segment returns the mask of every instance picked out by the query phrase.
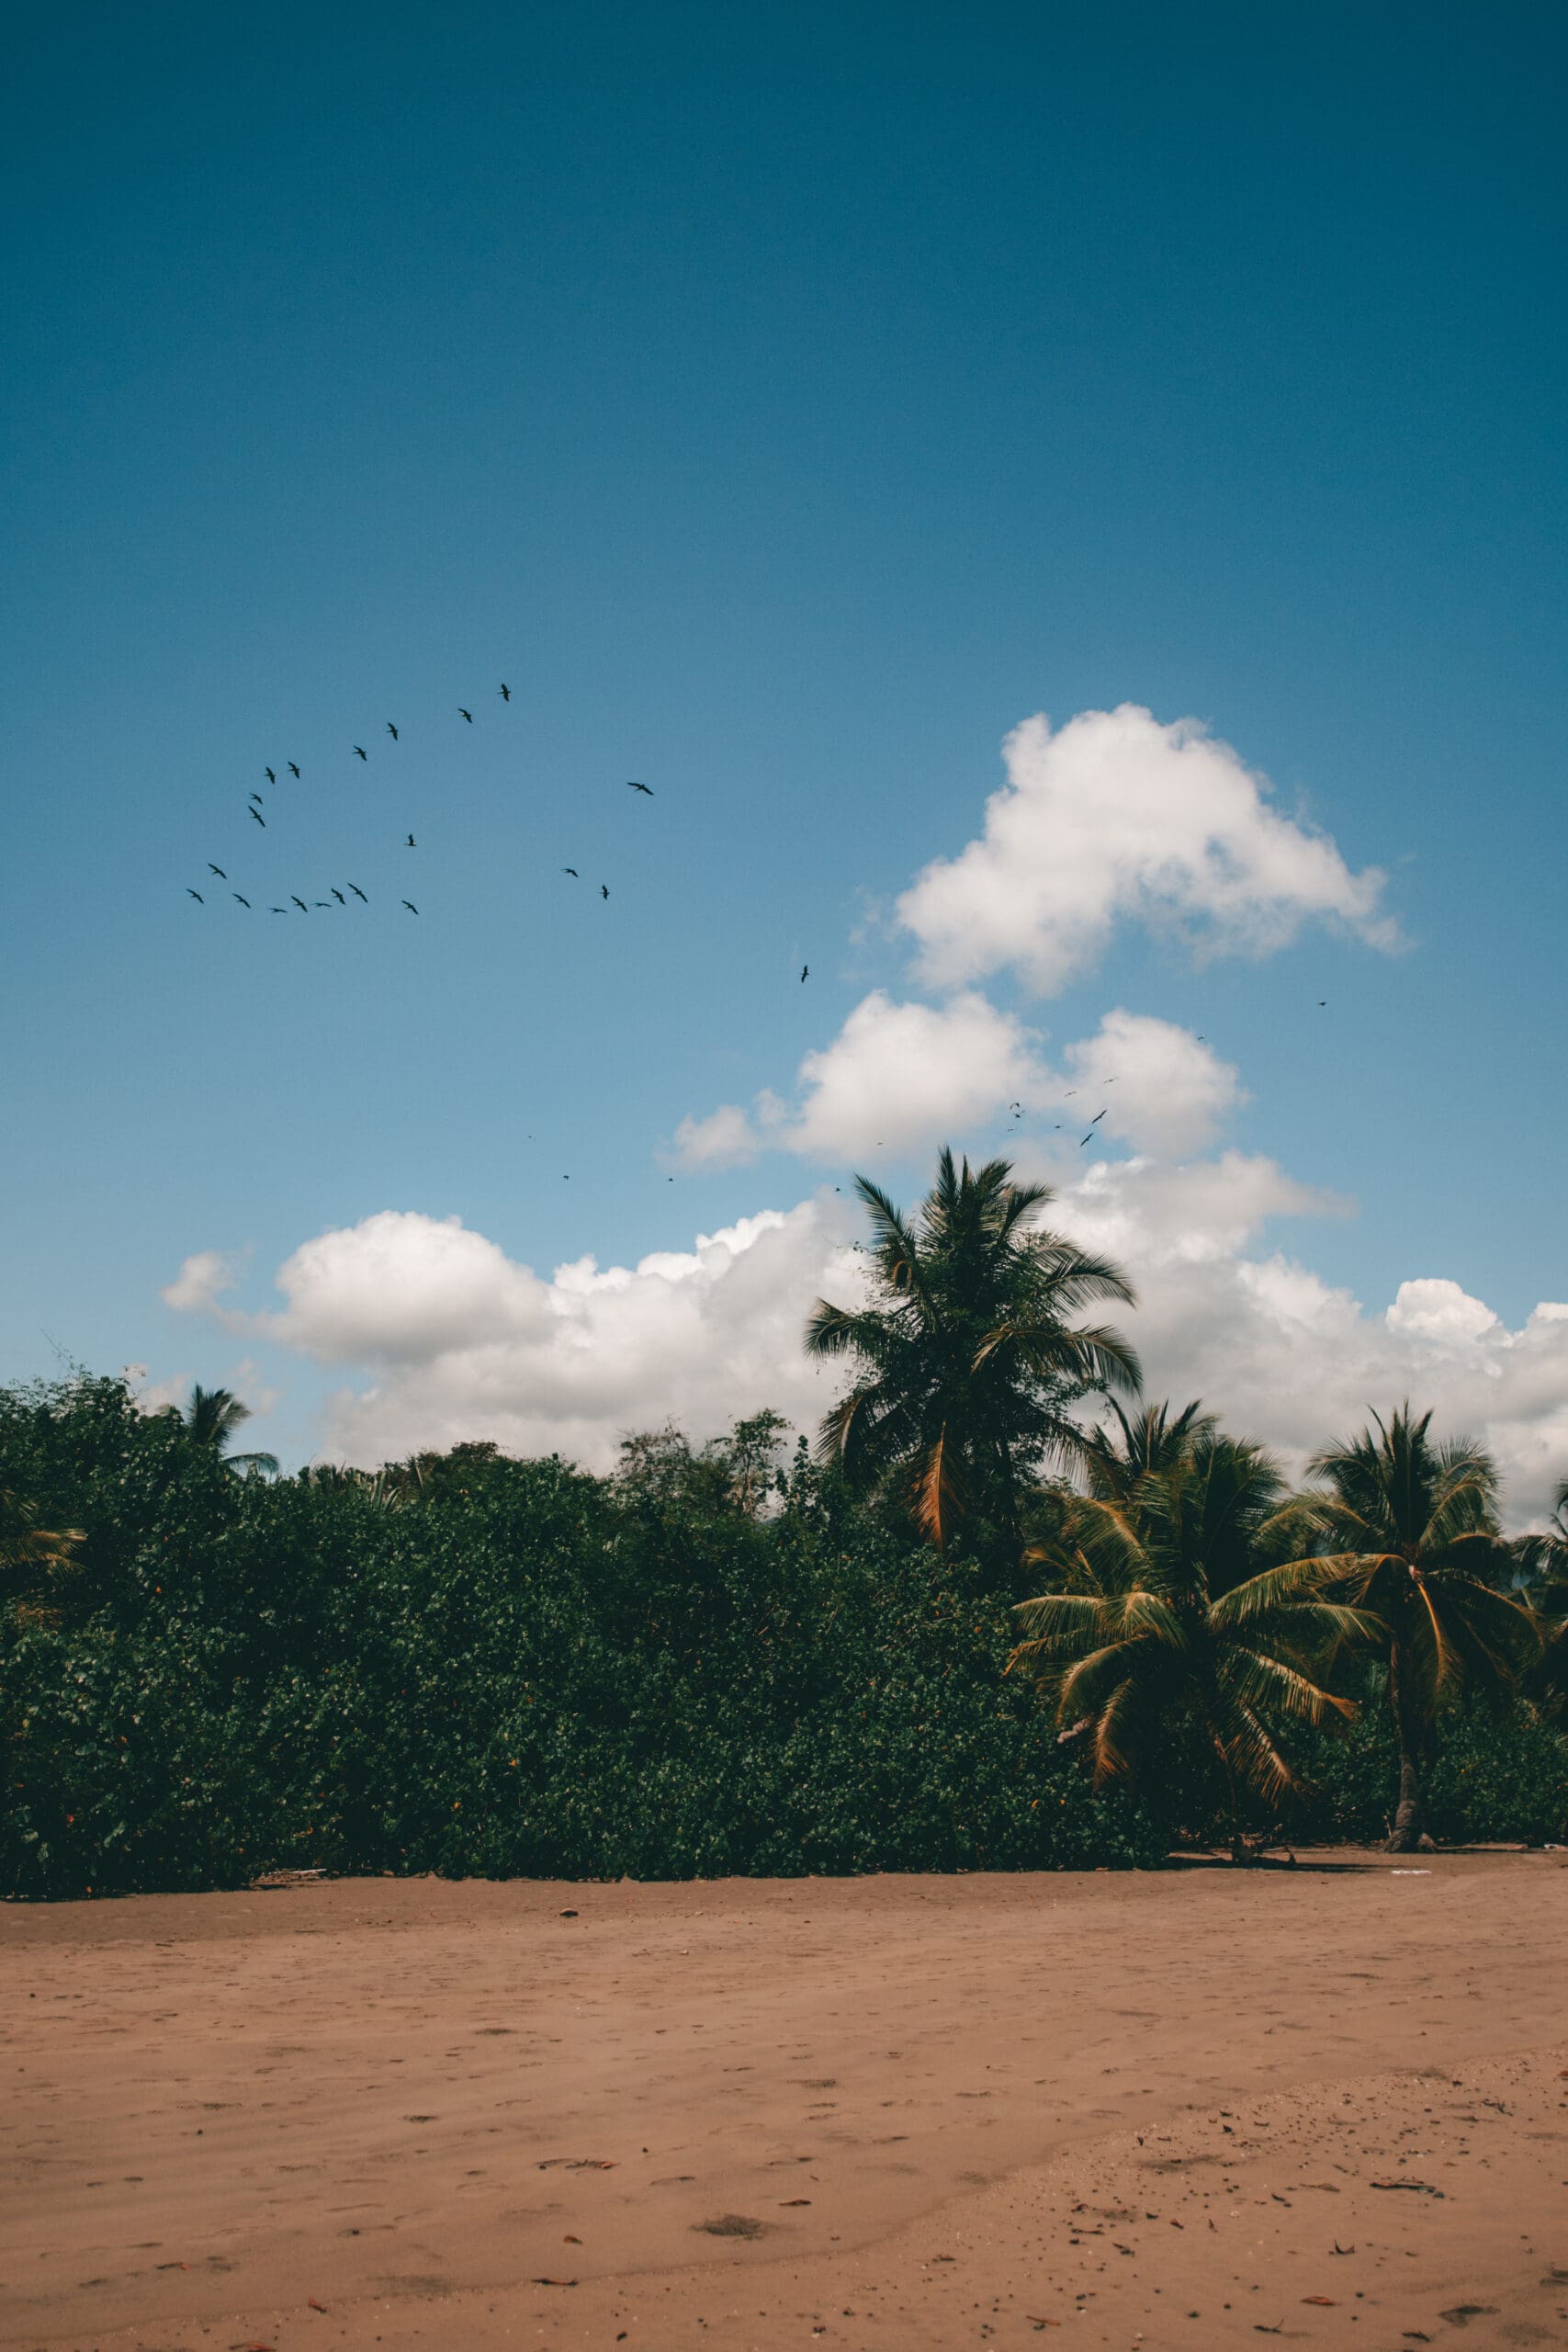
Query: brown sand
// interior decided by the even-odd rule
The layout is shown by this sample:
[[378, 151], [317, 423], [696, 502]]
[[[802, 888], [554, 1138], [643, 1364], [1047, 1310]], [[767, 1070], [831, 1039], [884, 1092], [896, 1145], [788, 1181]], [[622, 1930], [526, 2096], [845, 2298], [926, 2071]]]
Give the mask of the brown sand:
[[1339, 1855], [1292, 1871], [608, 1886], [355, 1881], [257, 1893], [0, 1910], [6, 2136], [0, 2158], [0, 2345], [120, 2352], [232, 2347], [599, 2346], [636, 2352], [1013, 2345], [1057, 2331], [1080, 2347], [1258, 2346], [1264, 2336], [1381, 2352], [1464, 2335], [1466, 2346], [1568, 2343], [1568, 1862], [1548, 1853], [1431, 1857], [1398, 1872], [1382, 1858]]

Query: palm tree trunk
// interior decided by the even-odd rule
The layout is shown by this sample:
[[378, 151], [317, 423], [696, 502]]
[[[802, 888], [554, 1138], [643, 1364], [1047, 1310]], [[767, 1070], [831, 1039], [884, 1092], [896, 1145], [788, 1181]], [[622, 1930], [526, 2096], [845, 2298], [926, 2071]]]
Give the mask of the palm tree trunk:
[[1425, 1798], [1421, 1777], [1418, 1737], [1411, 1722], [1404, 1685], [1403, 1664], [1398, 1642], [1391, 1647], [1389, 1688], [1400, 1757], [1399, 1795], [1393, 1827], [1386, 1841], [1385, 1851], [1404, 1853], [1415, 1851], [1423, 1842], [1431, 1843], [1427, 1828]]

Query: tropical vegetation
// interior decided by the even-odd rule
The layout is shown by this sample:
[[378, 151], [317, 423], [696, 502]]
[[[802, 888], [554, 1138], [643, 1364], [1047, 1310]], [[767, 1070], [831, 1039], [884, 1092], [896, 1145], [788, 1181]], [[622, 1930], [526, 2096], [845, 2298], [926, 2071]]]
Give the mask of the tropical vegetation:
[[85, 1374], [0, 1392], [0, 1894], [26, 1898], [242, 1883], [276, 1867], [588, 1877], [1157, 1865], [1174, 1848], [1222, 1844], [1241, 1860], [1281, 1839], [1565, 1839], [1568, 1828], [1563, 1623], [1568, 1605], [1568, 1486], [1548, 1528], [1507, 1541], [1487, 1453], [1404, 1403], [1312, 1458], [1303, 1480], [1201, 1405], [1142, 1401], [1136, 1356], [1098, 1309], [1133, 1300], [1122, 1271], [1049, 1229], [1049, 1193], [942, 1155], [933, 1192], [911, 1217], [863, 1181], [870, 1229], [861, 1298], [816, 1307], [807, 1344], [846, 1366], [847, 1387], [810, 1446], [766, 1411], [697, 1447], [673, 1428], [628, 1435], [606, 1475], [473, 1442], [365, 1469], [316, 1464], [285, 1476], [269, 1455], [231, 1450], [247, 1412], [230, 1391], [196, 1389], [186, 1408], [144, 1409], [126, 1382]]

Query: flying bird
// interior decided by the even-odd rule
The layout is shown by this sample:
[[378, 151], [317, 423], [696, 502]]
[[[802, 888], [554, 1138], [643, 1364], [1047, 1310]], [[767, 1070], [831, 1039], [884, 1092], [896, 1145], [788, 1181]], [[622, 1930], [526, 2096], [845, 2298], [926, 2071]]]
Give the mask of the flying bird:
[[291, 902], [302, 911], [310, 911], [305, 902], [291, 894]]
[[226, 872], [209, 860], [209, 870], [220, 878], [227, 878]]
[[283, 914], [287, 912], [287, 909], [283, 907], [274, 906], [269, 910], [276, 913]]
[[346, 907], [346, 899], [342, 892], [334, 886], [330, 886], [332, 897], [337, 899], [340, 904]]
[[187, 894], [199, 902], [205, 904], [202, 894], [187, 886]]
[[602, 898], [607, 901], [609, 895], [608, 887], [602, 884], [601, 888]]
[[251, 902], [241, 894], [233, 893], [232, 895], [241, 905], [249, 909]]
[[301, 772], [298, 764], [289, 760], [287, 763], [292, 775], [297, 780], [300, 779]]
[[355, 754], [361, 758], [362, 762], [367, 762], [367, 754], [364, 748], [356, 744], [352, 747]]
[[331, 910], [331, 900], [313, 902], [316, 908], [327, 910]]
[[502, 682], [499, 690], [502, 699], [509, 702], [511, 698], [510, 689], [506, 682]]
[[1080, 1148], [1087, 1145], [1089, 1141], [1093, 1140], [1092, 1128], [1090, 1132], [1084, 1136], [1080, 1141]]
[[265, 770], [270, 784], [276, 785], [276, 774], [268, 765]]
[[418, 909], [412, 902], [405, 899], [400, 902], [412, 912], [418, 914]]
[[416, 846], [414, 836], [411, 832], [407, 837], [406, 845], [412, 849]]
[[651, 788], [639, 782], [629, 780], [626, 788], [635, 789], [648, 797], [655, 797]]
[[395, 741], [399, 739], [399, 730], [394, 723], [388, 721], [386, 725], [386, 729]]
[[262, 816], [258, 808], [252, 806], [247, 811], [263, 829], [266, 829], [265, 820]]
[[473, 720], [471, 712], [463, 707], [458, 707], [459, 714], [468, 723], [472, 724]]
[[1105, 1109], [1102, 1109], [1100, 1113], [1097, 1114], [1090, 1123], [1091, 1127], [1101, 1120], [1106, 1114]]
[[1318, 1004], [1320, 1009], [1325, 1008], [1326, 1004], [1326, 1000], [1319, 1000]]
[[350, 884], [349, 888], [365, 903], [368, 903], [367, 897], [359, 887]]
[[579, 878], [578, 870], [569, 866], [561, 869], [563, 873], [570, 876], [574, 878]]
[[808, 964], [803, 964], [800, 978], [801, 985], [805, 983], [808, 978], [809, 968]]
[[247, 797], [251, 801], [262, 804], [263, 797], [254, 791]]

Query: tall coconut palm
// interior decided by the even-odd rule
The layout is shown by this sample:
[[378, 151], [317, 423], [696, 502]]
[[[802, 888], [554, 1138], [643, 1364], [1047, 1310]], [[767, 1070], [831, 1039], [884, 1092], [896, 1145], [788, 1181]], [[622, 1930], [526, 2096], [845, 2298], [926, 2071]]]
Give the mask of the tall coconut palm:
[[1244, 1860], [1243, 1814], [1248, 1798], [1272, 1807], [1297, 1783], [1278, 1727], [1292, 1719], [1315, 1726], [1355, 1714], [1354, 1703], [1325, 1688], [1323, 1674], [1337, 1649], [1372, 1630], [1361, 1612], [1325, 1597], [1323, 1567], [1311, 1560], [1261, 1566], [1277, 1542], [1286, 1490], [1278, 1468], [1262, 1448], [1219, 1435], [1210, 1419], [1189, 1408], [1186, 1441], [1149, 1448], [1156, 1458], [1118, 1495], [1079, 1497], [1069, 1510], [1057, 1544], [1040, 1547], [1041, 1564], [1058, 1572], [1059, 1588], [1021, 1603], [1015, 1612], [1023, 1634], [1008, 1668], [1029, 1671], [1054, 1693], [1064, 1736], [1089, 1738], [1097, 1784], [1137, 1778], [1183, 1724], [1196, 1732], [1222, 1766], [1227, 1786], [1233, 1856]]
[[1328, 1490], [1306, 1502], [1318, 1538], [1319, 1566], [1331, 1574], [1337, 1597], [1379, 1620], [1400, 1763], [1399, 1793], [1388, 1850], [1412, 1851], [1427, 1835], [1425, 1784], [1441, 1705], [1468, 1688], [1500, 1692], [1513, 1687], [1540, 1650], [1535, 1621], [1529, 1610], [1501, 1589], [1512, 1580], [1516, 1562], [1496, 1523], [1496, 1468], [1483, 1448], [1465, 1438], [1438, 1445], [1429, 1437], [1431, 1412], [1416, 1417], [1407, 1403], [1352, 1440], [1324, 1448], [1311, 1462], [1308, 1474]]
[[1050, 1457], [1077, 1458], [1085, 1442], [1067, 1408], [1092, 1390], [1135, 1392], [1140, 1375], [1135, 1353], [1116, 1330], [1070, 1322], [1089, 1302], [1108, 1298], [1132, 1304], [1132, 1286], [1114, 1264], [1040, 1227], [1036, 1217], [1054, 1196], [1045, 1186], [1014, 1184], [1010, 1165], [998, 1159], [974, 1170], [942, 1151], [935, 1187], [910, 1221], [869, 1178], [857, 1178], [855, 1188], [871, 1218], [872, 1297], [859, 1309], [818, 1301], [807, 1325], [806, 1346], [817, 1357], [850, 1356], [859, 1367], [853, 1385], [821, 1424], [818, 1455], [840, 1464], [856, 1486], [902, 1504], [926, 1539], [944, 1549], [962, 1526], [972, 1539], [991, 1537], [1010, 1566], [1018, 1559], [1017, 1491]]
[[194, 1443], [212, 1450], [231, 1470], [258, 1470], [275, 1476], [279, 1467], [276, 1456], [265, 1452], [233, 1453], [229, 1450], [232, 1437], [252, 1416], [251, 1408], [226, 1388], [207, 1389], [196, 1383], [183, 1418], [187, 1433]]

